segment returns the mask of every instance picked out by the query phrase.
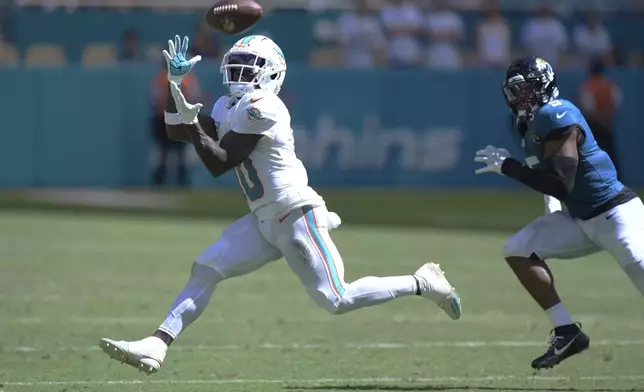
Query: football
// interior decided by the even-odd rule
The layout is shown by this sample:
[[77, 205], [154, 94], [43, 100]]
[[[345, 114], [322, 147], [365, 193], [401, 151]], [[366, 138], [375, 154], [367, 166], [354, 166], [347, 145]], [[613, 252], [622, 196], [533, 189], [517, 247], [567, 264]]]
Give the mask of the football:
[[263, 8], [255, 0], [219, 0], [213, 7], [209, 9], [206, 18], [207, 24], [216, 30], [226, 35], [231, 35], [240, 34], [252, 28], [259, 20], [263, 13]]

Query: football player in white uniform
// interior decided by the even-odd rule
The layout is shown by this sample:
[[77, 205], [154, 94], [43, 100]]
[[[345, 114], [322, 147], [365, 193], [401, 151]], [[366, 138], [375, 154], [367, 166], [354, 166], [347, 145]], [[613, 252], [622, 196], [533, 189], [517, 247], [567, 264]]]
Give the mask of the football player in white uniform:
[[338, 216], [327, 211], [323, 199], [309, 186], [305, 168], [295, 153], [289, 112], [277, 95], [284, 80], [287, 65], [282, 51], [270, 38], [254, 35], [239, 40], [224, 56], [221, 67], [224, 82], [230, 92], [215, 103], [210, 119], [198, 115], [201, 104], [189, 104], [179, 88], [181, 80], [201, 58], [187, 59], [188, 39], [169, 41], [169, 51], [163, 51], [168, 64], [170, 93], [166, 110], [167, 132], [172, 139], [190, 142], [211, 174], [216, 177], [233, 170], [246, 197], [251, 212], [228, 226], [217, 241], [196, 258], [188, 281], [171, 306], [166, 318], [152, 336], [133, 342], [101, 339], [98, 345], [110, 356], [150, 374], [156, 372], [162, 364], [168, 347], [205, 309], [217, 285], [224, 280], [246, 274], [283, 257], [316, 303], [332, 314], [341, 314], [364, 307], [384, 303], [398, 297], [418, 295], [432, 300], [453, 319], [458, 319], [461, 313], [460, 298], [437, 264], [427, 263], [413, 274], [393, 277], [365, 277], [351, 283], [345, 283], [343, 261], [328, 232], [341, 224]]

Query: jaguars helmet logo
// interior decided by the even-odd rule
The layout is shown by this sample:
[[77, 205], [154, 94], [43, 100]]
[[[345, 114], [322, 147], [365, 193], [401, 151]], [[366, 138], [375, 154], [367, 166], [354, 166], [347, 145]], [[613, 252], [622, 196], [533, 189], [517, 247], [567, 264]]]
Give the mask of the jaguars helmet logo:
[[554, 72], [551, 66], [548, 62], [541, 58], [536, 58], [536, 67], [539, 71], [543, 72], [548, 80], [551, 81], [554, 79]]

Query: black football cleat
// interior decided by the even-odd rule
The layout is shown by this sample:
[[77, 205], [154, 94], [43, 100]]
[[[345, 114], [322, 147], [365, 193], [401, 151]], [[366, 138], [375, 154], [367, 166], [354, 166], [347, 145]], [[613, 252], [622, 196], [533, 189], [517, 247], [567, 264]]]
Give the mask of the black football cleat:
[[571, 356], [578, 354], [589, 348], [590, 342], [590, 338], [585, 334], [581, 330], [576, 324], [553, 329], [554, 334], [550, 337], [547, 351], [541, 356], [535, 359], [531, 364], [532, 368], [538, 370], [552, 368]]

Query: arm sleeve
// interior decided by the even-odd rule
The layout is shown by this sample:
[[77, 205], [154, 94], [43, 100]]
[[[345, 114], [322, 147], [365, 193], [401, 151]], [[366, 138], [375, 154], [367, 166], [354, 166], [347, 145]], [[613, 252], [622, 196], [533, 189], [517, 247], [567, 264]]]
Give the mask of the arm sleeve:
[[547, 161], [548, 170], [536, 170], [529, 167], [512, 158], [507, 158], [503, 163], [501, 168], [502, 174], [506, 175], [543, 194], [552, 196], [560, 200], [565, 200], [571, 192], [574, 186], [575, 176], [577, 169], [577, 161], [571, 158], [558, 156], [555, 156]]

